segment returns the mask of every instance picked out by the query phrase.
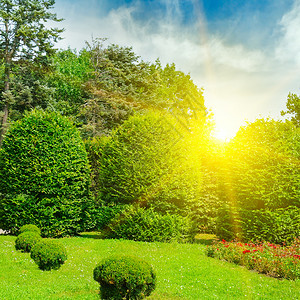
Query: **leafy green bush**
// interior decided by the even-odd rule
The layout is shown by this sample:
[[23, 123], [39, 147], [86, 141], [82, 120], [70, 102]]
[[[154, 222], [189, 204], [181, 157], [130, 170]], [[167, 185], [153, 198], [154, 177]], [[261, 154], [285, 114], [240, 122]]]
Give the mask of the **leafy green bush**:
[[120, 213], [129, 206], [127, 205], [122, 204], [118, 205], [113, 205], [107, 204], [109, 205], [100, 205], [96, 207], [94, 213], [93, 218], [95, 222], [95, 229], [100, 230], [101, 230], [110, 224], [113, 219]]
[[227, 206], [220, 209], [217, 221], [217, 235], [219, 239], [230, 241], [236, 238], [243, 242], [256, 241], [260, 242], [265, 241], [280, 244], [290, 244], [295, 239], [300, 236], [300, 208], [291, 206], [292, 207], [271, 210], [267, 209], [251, 210], [245, 210]]
[[40, 235], [41, 235], [41, 231], [36, 225], [30, 224], [25, 224], [27, 225], [23, 225], [19, 230], [19, 234], [20, 234], [24, 232], [35, 232]]
[[226, 154], [223, 178], [224, 186], [223, 196], [225, 201], [230, 202], [243, 209], [251, 210], [258, 209], [272, 209], [284, 208], [290, 206], [296, 206], [300, 207], [300, 183], [299, 179], [300, 173], [299, 163], [300, 155], [299, 147], [300, 143], [300, 128], [297, 128], [289, 122], [276, 121], [271, 119], [257, 119], [256, 121], [240, 128], [235, 138], [228, 143], [225, 154]]
[[27, 232], [24, 232], [19, 235], [18, 236], [15, 242], [15, 246], [16, 250], [21, 250], [24, 252], [29, 252], [31, 251], [33, 246], [39, 242], [40, 242], [42, 238], [41, 237], [37, 232], [25, 231]]
[[152, 267], [146, 262], [138, 258], [127, 256], [115, 256], [104, 260], [95, 267], [93, 274], [94, 280], [100, 283], [101, 299], [108, 299], [120, 300], [124, 299], [142, 299], [150, 295], [155, 288], [156, 284], [156, 275]]
[[267, 241], [272, 243], [281, 244], [291, 244], [295, 239], [300, 237], [300, 208], [296, 207], [290, 207], [273, 210], [263, 210], [245, 211], [241, 211], [242, 219], [241, 225], [243, 234], [243, 241]]
[[118, 129], [113, 132], [111, 137], [106, 141], [105, 146], [101, 144], [102, 152], [99, 158], [101, 167], [99, 171], [97, 186], [101, 199], [107, 203], [119, 203], [130, 204], [136, 201], [146, 201], [151, 194], [156, 191], [156, 185], [164, 181], [166, 185], [182, 159], [179, 143], [182, 137], [175, 126], [173, 121], [165, 116], [153, 113], [149, 113], [145, 115], [135, 115], [123, 123]]
[[151, 242], [157, 241], [160, 242], [171, 242], [169, 241], [186, 242], [193, 241], [198, 227], [187, 218], [177, 215], [167, 214], [163, 214], [156, 212], [152, 209], [148, 209], [132, 206], [130, 206], [118, 214], [116, 216], [107, 227], [103, 235], [108, 238], [126, 239], [138, 241]]
[[[52, 236], [72, 235], [82, 230], [88, 220], [90, 174], [86, 151], [78, 131], [67, 118], [53, 112], [46, 112], [35, 110], [30, 113], [27, 113], [23, 119], [14, 123], [6, 135], [0, 153], [0, 189], [4, 196], [0, 206], [0, 217], [2, 229], [11, 230], [16, 227], [31, 223], [38, 219], [40, 227], [45, 235]], [[14, 212], [17, 208], [19, 215]]]
[[57, 241], [53, 240], [44, 239], [35, 245], [31, 250], [31, 257], [39, 267], [40, 269], [44, 270], [59, 269], [62, 264], [67, 260], [67, 252], [65, 248], [62, 244]]

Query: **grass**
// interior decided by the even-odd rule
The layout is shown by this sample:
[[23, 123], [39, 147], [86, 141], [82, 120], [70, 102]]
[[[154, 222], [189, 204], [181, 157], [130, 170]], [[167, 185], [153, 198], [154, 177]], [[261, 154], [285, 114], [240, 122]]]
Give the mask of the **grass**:
[[116, 240], [106, 240], [98, 239], [97, 233], [89, 233], [80, 237], [60, 239], [66, 247], [68, 252], [68, 260], [59, 270], [41, 271], [33, 261], [28, 253], [23, 253], [15, 250], [14, 244], [16, 237], [12, 236], [0, 236], [0, 299], [10, 300], [21, 299], [99, 299], [99, 284], [93, 280], [92, 271], [99, 261], [113, 254], [128, 254], [140, 257], [152, 264], [157, 273], [157, 288], [148, 299], [168, 299], [172, 300], [181, 299], [294, 299], [300, 299], [300, 281], [279, 280], [262, 275], [230, 263], [206, 257], [205, 252], [205, 245], [199, 244], [180, 244], [150, 243]]

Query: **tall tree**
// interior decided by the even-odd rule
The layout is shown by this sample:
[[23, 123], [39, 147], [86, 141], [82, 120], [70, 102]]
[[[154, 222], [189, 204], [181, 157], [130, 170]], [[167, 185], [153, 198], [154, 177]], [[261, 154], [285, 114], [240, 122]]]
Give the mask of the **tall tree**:
[[60, 39], [60, 34], [64, 29], [53, 28], [49, 28], [45, 25], [47, 21], [61, 21], [56, 14], [51, 12], [56, 0], [0, 0], [0, 58], [4, 66], [4, 89], [1, 101], [3, 108], [0, 136], [0, 145], [2, 144], [3, 136], [5, 132], [7, 125], [9, 113], [9, 105], [13, 99], [12, 93], [10, 91], [11, 76], [16, 65], [20, 65], [23, 62], [33, 61], [39, 64], [47, 64], [49, 58], [54, 52], [54, 43]]

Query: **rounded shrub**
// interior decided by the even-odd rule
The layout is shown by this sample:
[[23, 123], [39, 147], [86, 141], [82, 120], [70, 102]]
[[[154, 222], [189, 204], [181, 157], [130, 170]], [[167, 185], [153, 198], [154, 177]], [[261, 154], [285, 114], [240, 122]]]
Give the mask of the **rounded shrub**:
[[95, 280], [100, 283], [101, 299], [112, 299], [116, 300], [127, 299], [142, 299], [150, 295], [155, 288], [156, 284], [156, 275], [150, 264], [141, 259], [129, 256], [114, 256], [104, 260], [95, 267], [93, 274]]
[[[72, 235], [82, 230], [87, 217], [89, 202], [90, 171], [85, 147], [78, 131], [68, 119], [54, 112], [46, 112], [39, 110], [34, 110], [12, 125], [6, 135], [0, 150], [0, 189], [4, 196], [5, 210], [0, 210], [0, 220], [12, 220], [2, 222], [6, 230], [11, 230], [17, 223], [19, 227], [25, 224], [32, 223], [38, 218], [44, 236], [55, 236]], [[14, 212], [18, 206], [22, 207], [22, 211]]]
[[99, 159], [98, 163], [101, 167], [97, 174], [96, 188], [101, 199], [107, 203], [118, 203], [129, 204], [139, 201], [144, 201], [157, 190], [157, 185], [161, 182], [168, 182], [176, 170], [183, 160], [182, 150], [180, 147], [180, 143], [182, 136], [174, 121], [169, 117], [156, 113], [150, 113], [143, 115], [134, 115], [122, 124], [117, 130], [113, 131], [109, 139], [105, 139], [105, 143], [99, 140], [99, 149], [101, 153], [98, 155]]
[[19, 230], [19, 234], [21, 234], [25, 232], [34, 232], [40, 235], [41, 234], [41, 230], [35, 225], [31, 224], [25, 224], [27, 225], [23, 225]]
[[31, 251], [31, 257], [39, 267], [40, 269], [44, 270], [59, 269], [62, 264], [67, 260], [67, 252], [65, 248], [60, 242], [53, 240], [43, 239], [45, 240], [42, 240], [33, 247]]
[[34, 232], [26, 231], [28, 232], [24, 232], [19, 235], [18, 236], [15, 242], [15, 246], [16, 250], [21, 250], [24, 252], [29, 252], [31, 251], [33, 246], [42, 240], [41, 236], [38, 233]]

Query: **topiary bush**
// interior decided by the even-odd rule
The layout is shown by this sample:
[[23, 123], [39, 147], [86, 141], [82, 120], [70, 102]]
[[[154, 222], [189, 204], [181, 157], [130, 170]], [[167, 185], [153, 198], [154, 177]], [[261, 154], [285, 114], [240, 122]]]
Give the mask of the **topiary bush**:
[[[38, 219], [40, 227], [45, 236], [59, 236], [72, 235], [84, 229], [89, 220], [90, 192], [89, 194], [90, 173], [86, 150], [78, 131], [68, 119], [54, 112], [45, 112], [38, 109], [26, 114], [24, 118], [12, 124], [4, 139], [0, 153], [0, 189], [4, 196], [0, 203], [0, 217], [2, 229], [9, 230], [30, 223]], [[6, 208], [1, 209], [2, 205]]]
[[197, 232], [197, 227], [189, 218], [178, 215], [165, 213], [165, 214], [158, 213], [152, 209], [148, 209], [134, 206], [129, 206], [118, 214], [114, 218], [103, 232], [103, 236], [107, 238], [126, 239], [138, 241], [151, 242], [157, 241], [160, 242], [169, 242], [173, 241], [180, 242], [192, 242]]
[[34, 232], [40, 235], [41, 235], [41, 231], [36, 225], [30, 224], [25, 224], [27, 225], [23, 225], [19, 230], [19, 234], [22, 234], [24, 232]]
[[142, 299], [150, 295], [155, 288], [156, 284], [156, 275], [150, 264], [141, 259], [129, 256], [114, 256], [104, 260], [96, 266], [93, 272], [94, 280], [100, 283], [101, 299], [112, 299], [116, 300], [129, 299]]
[[25, 232], [24, 232], [19, 235], [18, 236], [15, 242], [15, 246], [16, 250], [20, 250], [24, 252], [29, 252], [31, 251], [33, 246], [42, 240], [41, 236], [36, 232], [27, 231]]
[[39, 267], [42, 271], [43, 270], [59, 269], [62, 264], [67, 260], [67, 252], [65, 248], [60, 242], [53, 240], [44, 239], [38, 243], [32, 248], [31, 253], [31, 257]]

